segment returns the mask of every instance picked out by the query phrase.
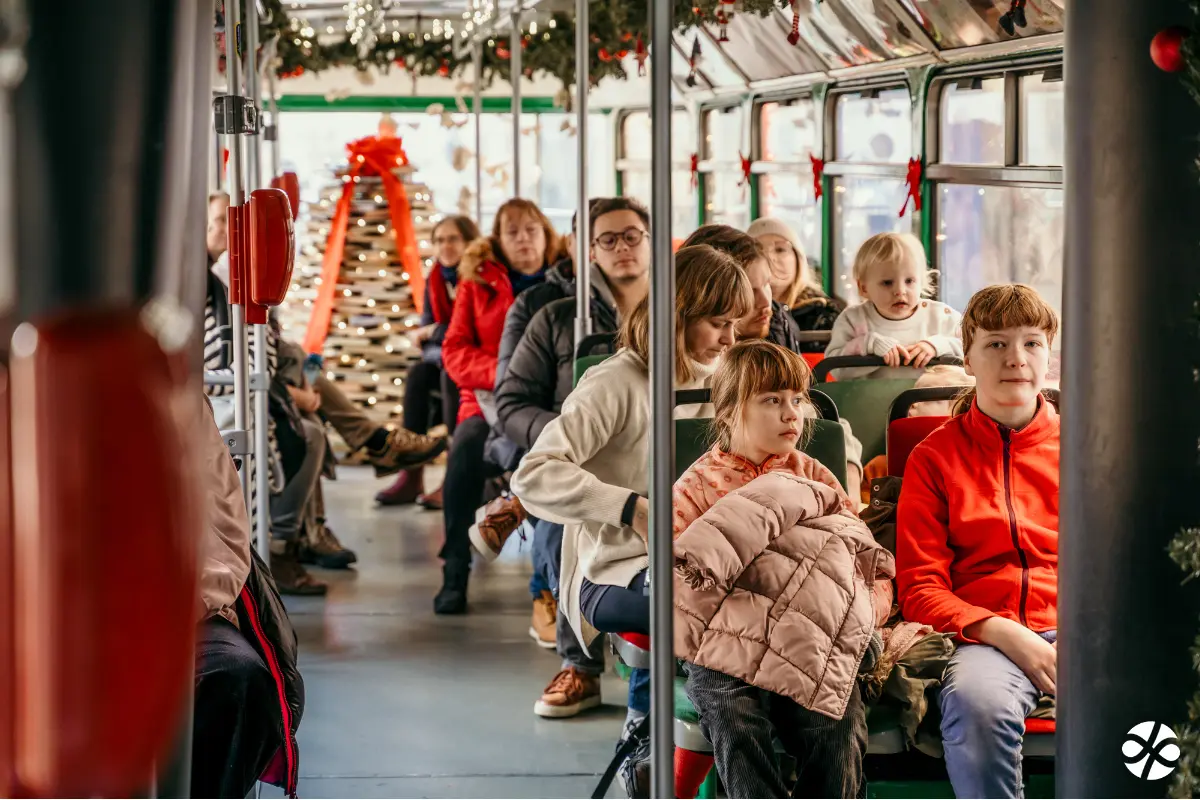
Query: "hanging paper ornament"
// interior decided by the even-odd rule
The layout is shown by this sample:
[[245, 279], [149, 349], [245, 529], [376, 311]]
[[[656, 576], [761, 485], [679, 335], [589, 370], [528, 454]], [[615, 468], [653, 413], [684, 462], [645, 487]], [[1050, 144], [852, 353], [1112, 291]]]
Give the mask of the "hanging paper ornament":
[[471, 215], [472, 209], [473, 192], [465, 186], [460, 191], [457, 202], [457, 209], [460, 215]]
[[693, 45], [689, 59], [689, 73], [686, 79], [686, 85], [693, 88], [697, 86], [697, 67], [702, 57], [702, 53], [698, 35], [693, 41]]
[[716, 20], [719, 26], [719, 33], [718, 42], [729, 42], [727, 27], [733, 16], [734, 12], [734, 4], [735, 0], [720, 0], [716, 14]]
[[1191, 36], [1191, 32], [1186, 28], [1174, 26], [1165, 29], [1156, 34], [1151, 43], [1150, 50], [1152, 61], [1160, 70], [1170, 73], [1181, 72], [1185, 66], [1185, 60], [1182, 53], [1182, 47], [1185, 41]]
[[564, 86], [554, 95], [553, 106], [560, 108], [566, 113], [570, 113], [572, 109], [572, 102], [570, 90]]
[[646, 62], [648, 57], [648, 53], [641, 35], [639, 34], [636, 39], [635, 52], [635, 57], [638, 67], [638, 77], [645, 77], [647, 73], [646, 66]]
[[797, 45], [800, 39], [799, 27], [800, 19], [800, 15], [798, 6], [799, 0], [792, 0], [791, 4], [793, 16], [791, 30], [787, 36], [788, 42], [793, 46]]
[[999, 17], [999, 23], [1002, 29], [1009, 35], [1015, 35], [1016, 28], [1024, 28], [1027, 24], [1027, 20], [1025, 12], [1025, 8], [1027, 0], [1012, 0], [1009, 11]]
[[473, 157], [472, 151], [465, 147], [459, 146], [454, 149], [451, 160], [453, 169], [460, 172], [465, 170]]

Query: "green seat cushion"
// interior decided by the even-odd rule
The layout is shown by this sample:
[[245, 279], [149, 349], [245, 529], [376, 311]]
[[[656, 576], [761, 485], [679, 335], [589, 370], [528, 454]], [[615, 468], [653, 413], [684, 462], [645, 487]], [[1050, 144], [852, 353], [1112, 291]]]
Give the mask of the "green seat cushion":
[[610, 354], [600, 354], [596, 355], [591, 355], [580, 358], [575, 361], [574, 368], [574, 385], [577, 386], [583, 375], [589, 368], [598, 364], [610, 357]]
[[[842, 485], [846, 485], [846, 443], [844, 428], [836, 421], [819, 419], [810, 421], [810, 428], [807, 439], [801, 448], [803, 452], [815, 459], [832, 472]], [[852, 490], [850, 496], [855, 496]]]
[[686, 678], [676, 677], [674, 681], [674, 718], [680, 720], [698, 725], [698, 713], [685, 692]]
[[819, 384], [820, 390], [832, 398], [836, 405], [841, 418], [848, 421], [855, 436], [863, 445], [862, 463], [866, 465], [873, 457], [886, 453], [886, 433], [889, 409], [894, 399], [903, 391], [913, 388], [916, 379], [862, 379]]

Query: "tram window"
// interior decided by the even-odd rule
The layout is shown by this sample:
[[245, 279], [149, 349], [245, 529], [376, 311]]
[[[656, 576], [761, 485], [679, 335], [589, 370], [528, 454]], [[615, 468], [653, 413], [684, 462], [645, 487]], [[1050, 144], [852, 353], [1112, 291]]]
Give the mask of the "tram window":
[[942, 87], [940, 110], [940, 162], [956, 164], [1005, 164], [1005, 82], [1003, 77], [977, 78], [946, 82]]
[[731, 108], [706, 110], [703, 114], [702, 121], [704, 134], [702, 156], [711, 171], [704, 173], [705, 199], [705, 221], [713, 223], [726, 224], [743, 229], [749, 224], [749, 186], [745, 184], [740, 157], [750, 151], [745, 140], [744, 111], [742, 105]]
[[1021, 165], [1048, 166], [1061, 166], [1064, 160], [1065, 117], [1063, 80], [1046, 80], [1043, 72], [1020, 77], [1020, 121], [1019, 152]]
[[835, 179], [833, 188], [835, 229], [834, 234], [834, 268], [832, 286], [836, 295], [850, 302], [856, 302], [859, 296], [852, 272], [854, 257], [860, 245], [871, 236], [886, 232], [912, 232], [911, 217], [899, 217], [897, 213], [904, 201], [906, 189], [904, 179], [867, 176], [846, 176]]
[[[539, 159], [536, 169], [541, 176], [538, 198], [541, 207], [559, 231], [569, 231], [571, 218], [578, 203], [578, 173], [576, 169], [578, 141], [576, 131], [577, 117], [573, 114], [545, 114], [540, 116], [540, 129], [524, 128], [524, 135], [537, 138]], [[614, 133], [610, 116], [594, 112], [589, 114], [588, 137], [588, 183], [590, 196], [610, 196], [615, 194], [615, 175], [611, 167], [614, 157]], [[522, 170], [523, 183], [526, 167], [523, 163]], [[564, 131], [564, 122], [569, 125]]]
[[903, 88], [872, 91], [864, 94], [843, 94], [836, 98], [836, 157], [838, 161], [865, 163], [906, 163], [912, 155], [912, 112], [908, 90]]
[[821, 258], [822, 232], [821, 205], [815, 200], [811, 171], [807, 167], [799, 172], [778, 172], [759, 175], [759, 210], [761, 216], [777, 217], [785, 221], [798, 233], [801, 244], [810, 262], [816, 267]]
[[[648, 162], [651, 158], [652, 140], [652, 120], [649, 111], [636, 111], [624, 116], [621, 127], [621, 142], [620, 151], [622, 159]], [[672, 155], [673, 161], [687, 164], [696, 147], [691, 117], [686, 110], [675, 110], [672, 115]]]
[[1061, 315], [1064, 223], [1063, 191], [1057, 188], [944, 184], [938, 187], [937, 266], [940, 272], [941, 298], [960, 311], [974, 292], [988, 285], [1005, 282], [1018, 282], [1030, 285]]
[[815, 104], [809, 100], [800, 100], [791, 104], [765, 103], [760, 108], [761, 158], [766, 161], [794, 162], [808, 164], [810, 155], [818, 154], [818, 123]]
[[705, 218], [708, 223], [729, 225], [744, 230], [750, 224], [749, 193], [749, 185], [745, 183], [741, 173], [727, 170], [718, 170], [705, 175]]
[[704, 142], [702, 159], [740, 165], [739, 154], [746, 151], [743, 135], [744, 129], [744, 114], [741, 105], [726, 109], [711, 109], [704, 112], [703, 119]]
[[[687, 238], [697, 227], [697, 206], [696, 192], [692, 185], [690, 172], [686, 169], [672, 169], [672, 204], [673, 208], [672, 237], [679, 239]], [[623, 173], [622, 195], [637, 199], [650, 208], [652, 201], [652, 181], [650, 169], [629, 169]]]

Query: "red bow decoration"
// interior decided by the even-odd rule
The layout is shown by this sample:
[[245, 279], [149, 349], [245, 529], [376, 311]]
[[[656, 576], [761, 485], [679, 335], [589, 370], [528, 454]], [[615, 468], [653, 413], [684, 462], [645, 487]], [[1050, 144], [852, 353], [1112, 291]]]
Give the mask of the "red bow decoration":
[[400, 139], [392, 136], [380, 137], [372, 136], [347, 144], [350, 168], [344, 180], [342, 193], [333, 218], [322, 264], [321, 285], [305, 337], [304, 348], [308, 353], [321, 353], [328, 332], [339, 275], [341, 270], [351, 205], [357, 185], [353, 179], [359, 175], [380, 176], [388, 203], [399, 258], [403, 271], [407, 273], [413, 301], [420, 312], [423, 299], [424, 277], [406, 189], [391, 169], [409, 164]]
[[739, 158], [741, 163], [742, 175], [742, 179], [738, 185], [740, 187], [748, 185], [751, 181], [752, 167], [752, 161], [744, 156], [739, 152]]
[[823, 173], [825, 165], [824, 160], [810, 153], [810, 160], [812, 167], [813, 178], [814, 196], [815, 201], [820, 201], [823, 196]]
[[692, 188], [698, 188], [699, 158], [698, 153], [693, 153], [690, 157], [690, 162], [691, 184]]
[[899, 217], [903, 217], [907, 210], [911, 198], [914, 211], [920, 212], [922, 207], [921, 193], [922, 165], [920, 159], [909, 159], [908, 164], [906, 178], [907, 192], [904, 203], [899, 213]]
[[227, 175], [228, 163], [230, 155], [229, 149], [224, 147], [222, 157], [222, 174], [223, 176]]

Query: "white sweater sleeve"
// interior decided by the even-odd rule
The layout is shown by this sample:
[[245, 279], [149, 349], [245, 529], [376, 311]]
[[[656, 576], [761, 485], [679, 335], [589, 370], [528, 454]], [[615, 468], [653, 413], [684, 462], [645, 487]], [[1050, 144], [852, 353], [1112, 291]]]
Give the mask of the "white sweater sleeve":
[[631, 493], [629, 489], [602, 482], [583, 466], [609, 442], [619, 427], [625, 425], [632, 410], [636, 388], [623, 381], [586, 380], [569, 395], [559, 416], [546, 425], [512, 477], [511, 487], [526, 508], [536, 517], [560, 524], [582, 523], [587, 522], [620, 526], [622, 513]]
[[[898, 344], [895, 340], [870, 330], [863, 308], [863, 305], [847, 307], [837, 318], [831, 336], [831, 340], [825, 353], [825, 357], [883, 355]], [[834, 371], [837, 380], [851, 380], [866, 377], [877, 371], [879, 367], [859, 367], [857, 368], [840, 368]]]
[[937, 356], [952, 356], [963, 357], [963, 347], [960, 335], [961, 314], [955, 310], [943, 304], [938, 304], [939, 307], [934, 309], [934, 317], [936, 321], [933, 326], [935, 333], [924, 338], [935, 348]]

